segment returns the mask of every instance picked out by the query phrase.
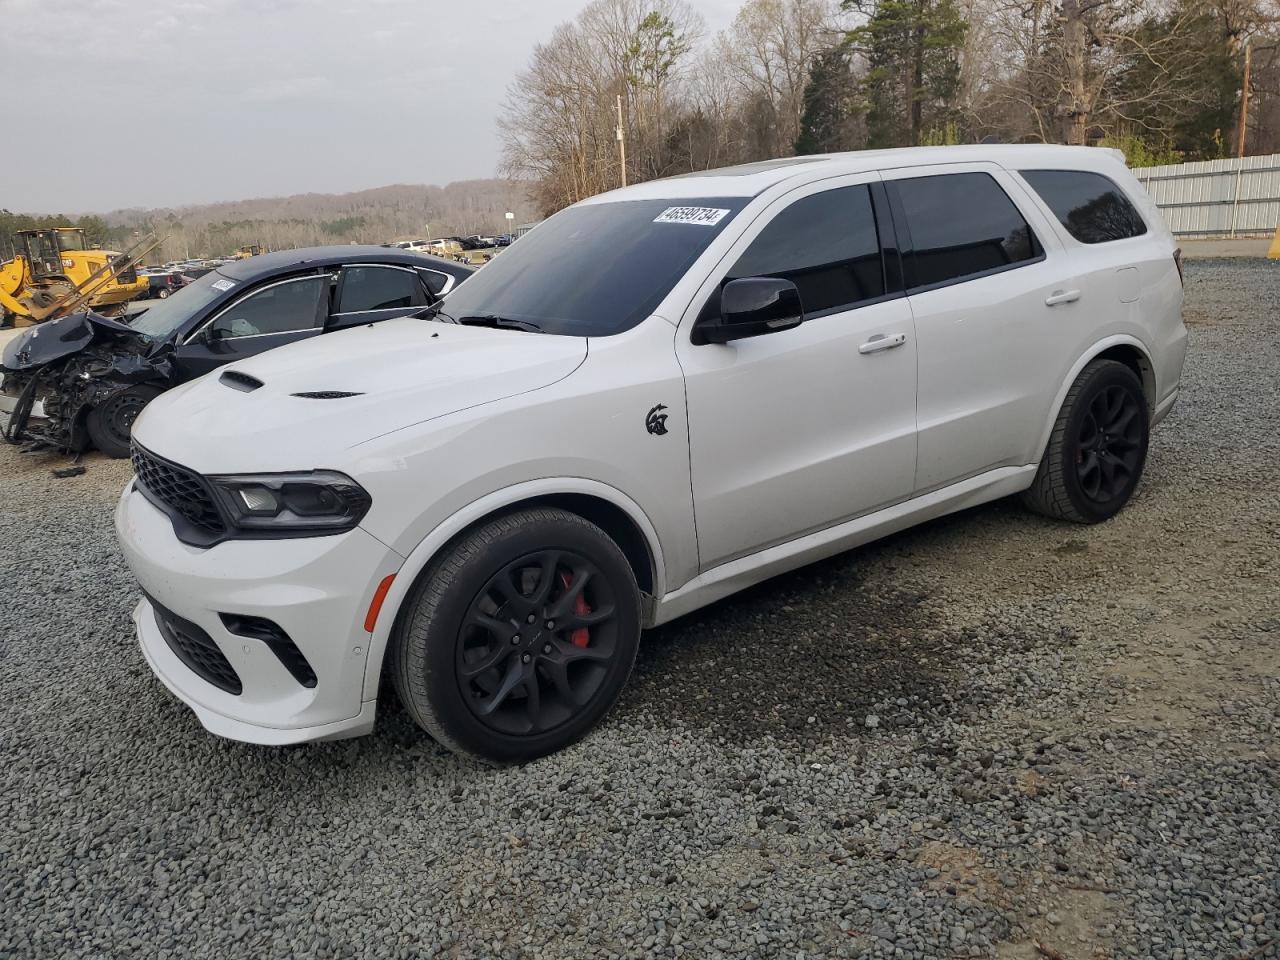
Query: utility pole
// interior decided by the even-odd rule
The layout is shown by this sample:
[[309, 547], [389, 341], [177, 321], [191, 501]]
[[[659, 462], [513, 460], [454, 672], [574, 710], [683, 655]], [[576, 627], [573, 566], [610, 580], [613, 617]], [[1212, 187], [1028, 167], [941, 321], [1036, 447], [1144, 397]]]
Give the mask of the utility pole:
[[618, 123], [616, 135], [619, 146], [621, 175], [621, 186], [625, 188], [627, 185], [627, 177], [625, 144], [623, 120], [622, 101], [622, 97], [620, 93], [617, 97], [617, 113]]
[[1247, 129], [1247, 117], [1249, 96], [1251, 65], [1251, 41], [1246, 40], [1241, 101], [1241, 113], [1237, 154], [1238, 158], [1244, 158], [1245, 152]]

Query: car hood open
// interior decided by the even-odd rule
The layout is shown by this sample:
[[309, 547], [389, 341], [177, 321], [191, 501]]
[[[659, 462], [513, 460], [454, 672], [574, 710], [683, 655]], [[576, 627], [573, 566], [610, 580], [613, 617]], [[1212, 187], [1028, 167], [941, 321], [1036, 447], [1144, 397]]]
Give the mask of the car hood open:
[[587, 356], [587, 339], [465, 326], [404, 317], [319, 337], [231, 364], [153, 400], [133, 427], [135, 440], [153, 452], [202, 473], [263, 472], [335, 467], [335, 455], [362, 442], [458, 411], [544, 387], [570, 375]]
[[135, 341], [140, 352], [146, 351], [147, 341], [124, 323], [93, 312], [81, 312], [34, 326], [8, 343], [0, 357], [0, 367], [13, 373], [36, 368], [81, 351], [90, 344], [107, 340], [124, 339]]

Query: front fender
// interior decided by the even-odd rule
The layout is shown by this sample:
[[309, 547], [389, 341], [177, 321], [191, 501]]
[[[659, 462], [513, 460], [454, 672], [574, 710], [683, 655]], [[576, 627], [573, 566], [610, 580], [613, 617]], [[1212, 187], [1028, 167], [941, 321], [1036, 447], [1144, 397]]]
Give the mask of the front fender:
[[655, 527], [640, 505], [618, 489], [596, 480], [574, 477], [533, 479], [492, 492], [472, 502], [440, 523], [408, 554], [385, 597], [370, 642], [364, 682], [363, 700], [376, 698], [383, 659], [398, 614], [419, 576], [443, 546], [459, 533], [482, 519], [506, 508], [548, 496], [572, 494], [586, 495], [607, 501], [625, 512], [645, 538], [653, 561], [654, 596], [661, 598], [666, 592], [666, 571], [661, 546]]

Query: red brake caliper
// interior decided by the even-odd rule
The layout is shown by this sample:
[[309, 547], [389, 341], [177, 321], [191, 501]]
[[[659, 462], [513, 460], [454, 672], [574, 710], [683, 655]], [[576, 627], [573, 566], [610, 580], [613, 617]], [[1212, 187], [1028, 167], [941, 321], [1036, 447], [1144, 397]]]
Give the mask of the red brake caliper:
[[[573, 631], [569, 640], [576, 646], [583, 648], [587, 647], [590, 642], [589, 631], [587, 627], [580, 627]], [[584, 593], [580, 592], [574, 602], [573, 611], [575, 615], [583, 616], [590, 613], [591, 609], [585, 598]], [[568, 589], [571, 581], [568, 574], [562, 573], [561, 577], [564, 588]]]

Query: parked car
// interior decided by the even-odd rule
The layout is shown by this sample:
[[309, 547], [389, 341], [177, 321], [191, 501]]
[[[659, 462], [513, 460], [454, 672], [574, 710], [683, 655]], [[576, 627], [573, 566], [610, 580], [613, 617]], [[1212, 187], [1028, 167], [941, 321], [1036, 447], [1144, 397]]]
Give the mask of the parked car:
[[131, 425], [142, 408], [162, 391], [228, 363], [319, 334], [420, 311], [472, 274], [470, 267], [378, 247], [347, 246], [278, 252], [232, 262], [205, 275], [125, 322], [86, 312], [33, 327], [6, 345], [0, 363], [0, 413], [10, 414], [7, 438], [42, 442], [69, 450], [83, 450], [89, 443], [113, 457], [128, 456]]
[[148, 664], [213, 733], [264, 744], [353, 736], [371, 731], [384, 670], [410, 715], [443, 745], [489, 762], [520, 761], [558, 749], [584, 735], [614, 703], [634, 662], [642, 627], [664, 623], [761, 580], [931, 518], [1016, 493], [1034, 510], [1066, 522], [1093, 523], [1111, 518], [1134, 494], [1147, 457], [1148, 433], [1175, 405], [1186, 346], [1179, 258], [1173, 239], [1117, 151], [1039, 145], [905, 149], [775, 161], [644, 184], [588, 199], [550, 218], [443, 300], [434, 323], [397, 319], [249, 358], [154, 401], [135, 426], [135, 479], [124, 490], [115, 519], [124, 554], [146, 593], [134, 616]]
[[496, 237], [494, 245], [497, 247], [505, 247], [510, 245], [513, 239], [511, 235], [507, 234], [503, 234]]
[[141, 299], [165, 299], [182, 288], [189, 280], [182, 274], [176, 271], [170, 272], [145, 272], [139, 275], [146, 276], [148, 283], [148, 291]]

